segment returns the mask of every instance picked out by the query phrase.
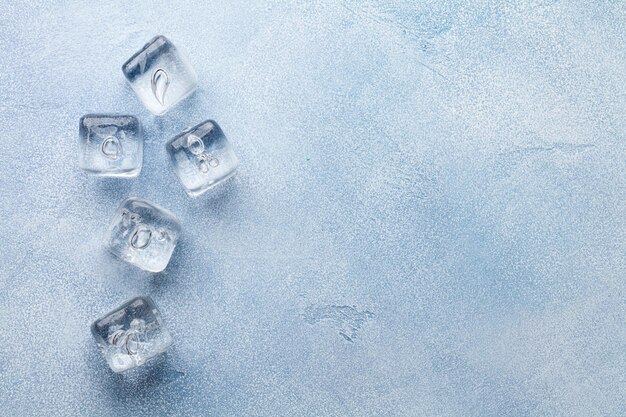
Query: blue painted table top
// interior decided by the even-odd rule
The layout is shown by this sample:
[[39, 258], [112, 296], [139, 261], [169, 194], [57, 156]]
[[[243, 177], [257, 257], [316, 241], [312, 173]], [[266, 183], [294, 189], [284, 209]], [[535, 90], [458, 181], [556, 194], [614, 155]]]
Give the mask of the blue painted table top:
[[[0, 3], [0, 234], [3, 240], [0, 267], [0, 415], [83, 416], [155, 415], [286, 416], [626, 416], [626, 9], [625, 2], [321, 0], [317, 1], [219, 2], [9, 2]], [[149, 275], [115, 260], [103, 251], [101, 238], [120, 200], [132, 194], [174, 211], [184, 231], [169, 267], [161, 274]], [[135, 295], [149, 295], [156, 301], [176, 342], [163, 358], [121, 376], [110, 372], [88, 330], [91, 322]], [[121, 64], [156, 34], [167, 35], [188, 57], [199, 76], [200, 90], [161, 118], [150, 115], [123, 80]], [[83, 114], [105, 112], [137, 114], [145, 128], [144, 168], [137, 179], [103, 179], [85, 175], [77, 165], [78, 121]], [[208, 118], [217, 120], [242, 160], [237, 177], [197, 199], [188, 198], [167, 164], [164, 143], [175, 134]]]

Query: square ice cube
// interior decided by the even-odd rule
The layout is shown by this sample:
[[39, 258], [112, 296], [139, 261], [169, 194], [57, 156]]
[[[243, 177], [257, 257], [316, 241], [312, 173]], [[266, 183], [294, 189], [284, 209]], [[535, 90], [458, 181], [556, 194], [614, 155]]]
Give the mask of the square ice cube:
[[197, 85], [197, 75], [185, 58], [165, 36], [157, 36], [151, 40], [122, 66], [123, 73], [130, 85], [144, 105], [155, 115], [161, 115], [194, 91]]
[[102, 176], [125, 177], [136, 177], [142, 169], [143, 149], [143, 141], [141, 125], [136, 117], [129, 115], [88, 114], [82, 117], [79, 122], [79, 164], [80, 168], [90, 173]]
[[117, 373], [139, 366], [158, 355], [166, 351], [172, 343], [172, 338], [169, 332], [164, 326], [159, 311], [151, 298], [147, 297], [136, 297], [97, 320], [91, 326], [91, 331], [101, 352], [112, 370]]
[[109, 252], [115, 256], [146, 271], [153, 272], [159, 272], [165, 269], [176, 246], [181, 229], [180, 223], [171, 212], [138, 198], [131, 197], [124, 200], [117, 210], [107, 232], [105, 244]]
[[207, 120], [192, 128], [186, 130], [167, 142], [166, 148], [175, 172], [188, 195], [195, 197], [205, 192], [212, 187], [232, 176], [236, 171], [239, 161], [232, 147], [219, 126], [215, 121]]

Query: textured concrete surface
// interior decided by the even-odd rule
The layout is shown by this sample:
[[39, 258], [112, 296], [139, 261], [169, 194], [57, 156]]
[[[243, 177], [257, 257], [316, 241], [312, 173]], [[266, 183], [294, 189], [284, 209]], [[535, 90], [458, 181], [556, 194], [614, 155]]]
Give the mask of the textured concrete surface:
[[[292, 416], [624, 416], [626, 410], [626, 7], [623, 1], [320, 1], [229, 2], [37, 2], [0, 4], [0, 234], [3, 240], [0, 268], [0, 414], [55, 416], [159, 415]], [[138, 372], [114, 376], [97, 351], [88, 326], [95, 319], [138, 293], [153, 296], [176, 340], [167, 357]], [[183, 237], [166, 272], [146, 275], [111, 258], [102, 251], [101, 236], [118, 203], [129, 194], [142, 197], [176, 212], [183, 224]], [[164, 117], [151, 117], [126, 85], [120, 67], [129, 56], [156, 34], [165, 34], [187, 53], [200, 78], [201, 90]], [[134, 181], [91, 178], [77, 169], [77, 119], [86, 112], [136, 113], [147, 134], [143, 172]], [[164, 142], [178, 132], [207, 118], [215, 118], [232, 141], [243, 163], [238, 178], [197, 200], [188, 199], [167, 165]]]

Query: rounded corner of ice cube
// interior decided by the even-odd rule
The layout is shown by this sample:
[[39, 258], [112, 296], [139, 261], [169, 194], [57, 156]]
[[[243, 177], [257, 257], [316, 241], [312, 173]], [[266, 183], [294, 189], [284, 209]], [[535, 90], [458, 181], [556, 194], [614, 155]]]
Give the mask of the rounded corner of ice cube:
[[152, 308], [156, 308], [155, 304], [153, 300], [150, 296], [144, 295], [138, 295], [128, 300], [126, 304], [130, 305], [138, 301], [140, 301], [145, 304], [149, 305]]
[[148, 107], [148, 110], [154, 115], [158, 117], [164, 116], [170, 109], [172, 107], [165, 108], [165, 107], [159, 110], [156, 109], [152, 107]]
[[194, 199], [198, 197], [203, 194], [206, 190], [190, 190], [186, 188], [184, 188], [185, 194], [189, 197]]
[[133, 364], [119, 365], [115, 364], [112, 357], [107, 357], [106, 360], [107, 363], [112, 372], [116, 374], [120, 374], [126, 371], [134, 368], [138, 366]]
[[165, 106], [159, 103], [154, 100], [150, 100], [138, 94], [136, 94], [145, 108], [152, 114], [159, 117], [165, 115], [169, 111], [172, 106]]
[[139, 176], [143, 168], [143, 157], [139, 164], [130, 171], [129, 172], [127, 177], [130, 178], [135, 178]]
[[143, 159], [135, 166], [126, 170], [122, 171], [119, 172], [112, 176], [114, 176], [119, 178], [123, 178], [130, 179], [135, 178], [139, 176], [142, 170], [143, 166]]
[[137, 128], [137, 134], [140, 135], [143, 133], [142, 125], [140, 120], [136, 115], [132, 114], [127, 114], [124, 116], [132, 120], [133, 123], [136, 124]]
[[116, 210], [116, 212], [120, 210], [122, 208], [126, 206], [136, 200], [139, 200], [139, 198], [134, 196], [128, 196], [126, 197], [120, 201]]
[[238, 172], [241, 162], [241, 161], [237, 155], [234, 151], [235, 150], [231, 150], [233, 158], [232, 163], [232, 175], [236, 174]]
[[174, 152], [174, 148], [173, 144], [176, 139], [177, 139], [178, 135], [169, 139], [165, 142], [164, 147], [169, 157]]
[[128, 68], [130, 62], [130, 58], [129, 60], [125, 61], [120, 68], [122, 72], [127, 83], [131, 84], [131, 88], [132, 86], [132, 85], [129, 78], [128, 71], [129, 73]]
[[163, 332], [165, 340], [162, 349], [162, 353], [164, 353], [174, 344], [174, 340], [169, 330], [165, 329], [164, 330]]
[[92, 335], [96, 340], [96, 344], [98, 341], [98, 337], [99, 337], [97, 328], [97, 324], [99, 320], [100, 319], [97, 319], [92, 322], [90, 326], [90, 331]]
[[167, 262], [161, 263], [155, 266], [147, 265], [140, 265], [142, 266], [137, 265], [139, 268], [146, 272], [154, 274], [163, 272], [167, 267], [169, 263], [170, 259], [168, 259]]
[[152, 43], [158, 42], [167, 43], [171, 43], [170, 39], [164, 35], [160, 34], [156, 35], [147, 42], [147, 45], [154, 44]]

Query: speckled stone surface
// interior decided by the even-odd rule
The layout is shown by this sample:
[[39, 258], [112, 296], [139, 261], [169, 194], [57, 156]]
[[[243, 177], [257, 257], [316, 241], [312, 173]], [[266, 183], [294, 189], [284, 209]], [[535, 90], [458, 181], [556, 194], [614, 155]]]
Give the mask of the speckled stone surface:
[[[171, 415], [188, 416], [626, 416], [626, 7], [624, 2], [323, 0], [252, 2], [9, 2], [0, 2], [0, 236], [0, 415], [69, 416]], [[113, 375], [98, 352], [89, 330], [92, 321], [137, 294], [154, 298], [176, 342], [163, 359], [126, 374]], [[184, 232], [168, 269], [157, 275], [146, 274], [108, 256], [100, 239], [119, 202], [128, 195], [140, 196], [176, 213]], [[189, 58], [199, 77], [199, 91], [163, 117], [151, 116], [124, 82], [121, 64], [156, 34], [168, 36]], [[78, 170], [78, 120], [84, 113], [135, 113], [145, 127], [144, 167], [138, 179], [95, 179]], [[218, 120], [242, 161], [237, 177], [197, 199], [188, 198], [168, 166], [164, 144], [177, 133], [208, 118]]]

